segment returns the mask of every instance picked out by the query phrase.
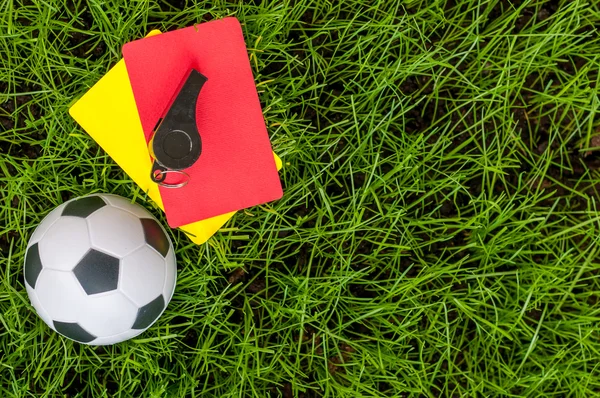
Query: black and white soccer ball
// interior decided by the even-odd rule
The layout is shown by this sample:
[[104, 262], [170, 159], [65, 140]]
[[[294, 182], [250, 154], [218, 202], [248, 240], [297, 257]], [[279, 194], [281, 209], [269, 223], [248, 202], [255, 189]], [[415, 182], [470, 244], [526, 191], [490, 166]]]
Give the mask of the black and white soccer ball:
[[97, 194], [75, 199], [60, 205], [46, 216], [36, 229], [28, 243], [24, 269], [25, 285], [32, 304], [38, 314], [52, 329], [66, 337], [85, 344], [98, 345], [114, 344], [131, 338], [141, 333], [152, 325], [164, 311], [173, 294], [176, 281], [176, 259], [171, 241], [163, 228], [153, 216], [144, 208], [117, 195]]

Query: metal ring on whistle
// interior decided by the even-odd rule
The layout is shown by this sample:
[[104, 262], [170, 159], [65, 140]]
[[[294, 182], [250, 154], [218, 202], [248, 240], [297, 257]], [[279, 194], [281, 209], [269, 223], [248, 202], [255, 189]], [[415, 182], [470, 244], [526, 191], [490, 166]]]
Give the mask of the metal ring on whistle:
[[[151, 172], [151, 180], [164, 188], [180, 188], [186, 185], [190, 180], [190, 175], [182, 171], [193, 165], [201, 155], [202, 149], [202, 141], [196, 123], [196, 106], [199, 93], [207, 78], [197, 71], [192, 69], [165, 115], [159, 121], [149, 144], [150, 155], [154, 160]], [[183, 182], [175, 183], [166, 182], [168, 174], [178, 174], [187, 177]]]
[[[190, 177], [186, 172], [178, 170], [164, 170], [156, 169], [153, 175], [157, 177], [158, 180], [157, 185], [161, 186], [165, 188], [180, 188], [185, 186], [188, 184]], [[164, 182], [167, 174], [176, 174], [186, 177], [182, 182], [173, 184]]]

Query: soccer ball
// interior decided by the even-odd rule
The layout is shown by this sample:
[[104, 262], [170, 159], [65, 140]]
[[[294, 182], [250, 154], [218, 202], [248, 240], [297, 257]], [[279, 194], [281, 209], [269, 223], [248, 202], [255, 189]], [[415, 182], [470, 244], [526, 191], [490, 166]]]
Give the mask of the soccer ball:
[[97, 194], [71, 200], [59, 206], [47, 215], [35, 230], [27, 246], [24, 269], [25, 284], [31, 302], [38, 314], [49, 327], [66, 337], [79, 342], [92, 345], [114, 344], [131, 338], [141, 333], [152, 325], [162, 313], [173, 295], [176, 281], [176, 260], [172, 244], [164, 229], [150, 213], [142, 207], [116, 195]]

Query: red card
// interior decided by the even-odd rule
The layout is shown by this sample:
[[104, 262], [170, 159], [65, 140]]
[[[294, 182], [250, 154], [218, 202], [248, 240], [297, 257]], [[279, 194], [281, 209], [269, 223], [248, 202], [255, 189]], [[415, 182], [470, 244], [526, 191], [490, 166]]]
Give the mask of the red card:
[[200, 92], [196, 107], [196, 124], [202, 140], [202, 154], [193, 166], [185, 170], [190, 176], [189, 183], [185, 187], [174, 189], [160, 188], [168, 222], [171, 227], [176, 227], [219, 215], [264, 203], [281, 198], [282, 190], [245, 45], [243, 34], [238, 20], [230, 17], [181, 29], [128, 43], [123, 47], [124, 58], [147, 143], [151, 139], [153, 129], [175, 94], [181, 82], [193, 68], [208, 78]]

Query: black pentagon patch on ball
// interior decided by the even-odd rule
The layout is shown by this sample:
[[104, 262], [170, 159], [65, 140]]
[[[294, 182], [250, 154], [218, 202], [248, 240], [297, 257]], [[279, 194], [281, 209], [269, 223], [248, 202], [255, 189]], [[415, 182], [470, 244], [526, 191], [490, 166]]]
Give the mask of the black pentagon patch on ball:
[[78, 217], [85, 218], [106, 205], [106, 204], [102, 198], [98, 196], [88, 196], [73, 201], [68, 203], [63, 210], [62, 216], [73, 216]]
[[164, 257], [166, 256], [169, 250], [169, 240], [162, 228], [155, 220], [145, 218], [140, 220], [143, 227], [146, 243], [152, 247]]
[[119, 263], [119, 259], [107, 254], [92, 249], [82, 258], [73, 271], [79, 282], [87, 294], [91, 295], [114, 290], [118, 288]]
[[76, 323], [69, 323], [65, 322], [53, 321], [54, 326], [57, 332], [73, 340], [83, 343], [88, 343], [94, 340], [97, 337], [84, 330], [81, 326]]
[[38, 243], [36, 243], [27, 250], [24, 269], [25, 279], [30, 286], [34, 289], [38, 277], [42, 269], [42, 265], [39, 253]]
[[164, 299], [162, 295], [159, 295], [158, 297], [149, 303], [139, 309], [137, 314], [136, 319], [132, 327], [134, 329], [146, 329], [159, 317], [163, 310], [165, 305]]

